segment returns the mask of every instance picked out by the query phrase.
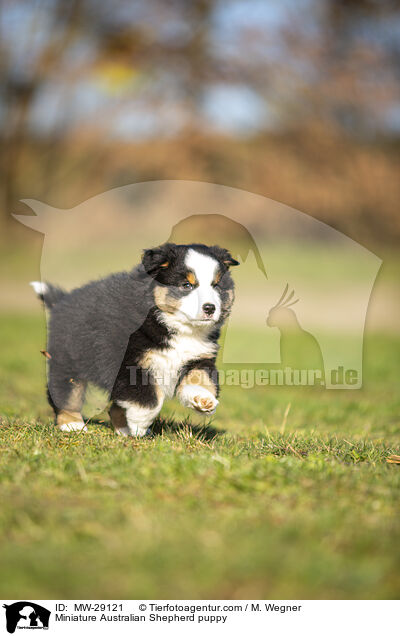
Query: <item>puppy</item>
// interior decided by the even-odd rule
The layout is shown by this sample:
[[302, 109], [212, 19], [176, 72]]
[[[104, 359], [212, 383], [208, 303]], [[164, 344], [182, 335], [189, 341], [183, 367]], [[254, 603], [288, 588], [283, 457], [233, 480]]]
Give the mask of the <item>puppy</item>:
[[215, 364], [221, 327], [229, 314], [234, 300], [234, 284], [228, 269], [239, 264], [228, 251], [217, 246], [210, 247], [202, 244], [179, 245], [168, 243], [157, 248], [144, 250], [142, 263], [129, 272], [118, 273], [68, 292], [47, 283], [32, 283], [36, 292], [50, 312], [48, 346], [48, 399], [54, 410], [58, 428], [64, 431], [80, 430], [85, 428], [81, 413], [87, 383], [91, 382], [108, 392], [112, 401], [110, 416], [114, 428], [120, 435], [144, 436], [161, 409], [164, 400], [176, 395], [183, 405], [204, 413], [213, 413], [218, 403], [219, 386]]

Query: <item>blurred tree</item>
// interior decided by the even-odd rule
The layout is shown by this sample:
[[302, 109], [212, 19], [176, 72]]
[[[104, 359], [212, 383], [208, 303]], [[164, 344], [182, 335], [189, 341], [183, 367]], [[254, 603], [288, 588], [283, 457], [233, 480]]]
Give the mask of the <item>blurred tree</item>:
[[[0, 72], [0, 198], [0, 224], [6, 226], [19, 198], [27, 195], [26, 189], [35, 187], [34, 197], [47, 196], [65, 178], [91, 180], [91, 175], [97, 175], [100, 190], [109, 184], [100, 182], [107, 167], [110, 139], [133, 143], [143, 139], [177, 137], [186, 163], [191, 152], [212, 163], [217, 181], [229, 180], [229, 156], [224, 162], [211, 157], [212, 149], [208, 141], [207, 157], [196, 141], [203, 134], [213, 139], [232, 114], [235, 99], [243, 111], [252, 112], [252, 100], [260, 106], [251, 130], [253, 135], [264, 128], [284, 133], [305, 130], [309, 140], [311, 127], [317, 125], [371, 139], [399, 119], [400, 3], [394, 0], [296, 0], [263, 2], [259, 0], [148, 0], [144, 2], [127, 0], [99, 3], [94, 0], [3, 0], [0, 6], [1, 53]], [[222, 106], [209, 107], [216, 88], [222, 89]], [[229, 128], [230, 134], [243, 134], [247, 130], [240, 124]], [[155, 178], [151, 170], [144, 177]], [[180, 178], [178, 161], [176, 178]]]
[[[0, 222], [3, 227], [10, 221], [10, 214], [15, 201], [15, 193], [21, 149], [28, 140], [28, 123], [34, 101], [39, 92], [43, 89], [60, 67], [60, 60], [73, 39], [80, 20], [80, 1], [76, 0], [66, 3], [61, 0], [54, 2], [46, 16], [49, 27], [45, 35], [41, 30], [43, 25], [39, 25], [41, 8], [32, 14], [29, 27], [25, 30], [24, 39], [21, 43], [15, 44], [19, 28], [15, 22], [22, 17], [16, 9], [24, 10], [25, 2], [14, 3], [4, 0], [0, 7], [0, 16], [2, 31], [9, 29], [8, 36], [1, 39], [0, 50], [1, 55], [0, 72], [1, 147], [0, 158]], [[7, 10], [17, 11], [8, 24]], [[40, 33], [41, 43], [37, 50], [35, 40]]]

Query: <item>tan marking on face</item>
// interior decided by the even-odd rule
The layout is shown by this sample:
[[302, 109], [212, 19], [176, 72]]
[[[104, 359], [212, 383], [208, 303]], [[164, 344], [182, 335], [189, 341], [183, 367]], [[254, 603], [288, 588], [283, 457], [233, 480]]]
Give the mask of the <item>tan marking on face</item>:
[[56, 423], [59, 428], [63, 425], [68, 424], [72, 422], [83, 423], [82, 416], [80, 412], [76, 412], [64, 410], [60, 410], [56, 417]]
[[218, 271], [213, 282], [214, 286], [215, 285], [219, 283], [221, 279], [221, 275], [222, 275], [220, 271]]
[[159, 266], [162, 268], [167, 268], [169, 266], [169, 262], [167, 261], [163, 263]]
[[157, 285], [154, 289], [154, 298], [156, 306], [163, 311], [170, 313], [174, 313], [179, 308], [180, 304], [180, 300], [169, 296], [167, 287]]
[[126, 418], [125, 409], [115, 404], [112, 404], [109, 413], [111, 421], [112, 427], [116, 430], [127, 427], [127, 422]]
[[193, 272], [189, 272], [187, 275], [187, 279], [190, 284], [194, 286], [195, 284], [196, 286], [196, 277], [194, 273]]
[[187, 373], [181, 381], [177, 390], [177, 395], [186, 385], [195, 386], [200, 386], [207, 389], [211, 393], [216, 397], [216, 387], [214, 383], [209, 375], [205, 370], [201, 369], [192, 369]]

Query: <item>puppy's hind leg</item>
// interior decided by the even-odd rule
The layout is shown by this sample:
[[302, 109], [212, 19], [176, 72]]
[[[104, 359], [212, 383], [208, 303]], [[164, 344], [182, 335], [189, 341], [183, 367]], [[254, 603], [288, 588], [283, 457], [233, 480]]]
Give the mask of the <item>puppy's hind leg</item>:
[[111, 421], [113, 427], [115, 432], [119, 435], [124, 436], [129, 436], [130, 432], [127, 423], [126, 414], [126, 410], [117, 404], [116, 403], [112, 403], [109, 413]]
[[218, 404], [217, 396], [218, 387], [211, 375], [212, 368], [208, 369], [197, 368], [193, 368], [182, 378], [177, 388], [176, 393], [181, 402], [184, 406], [192, 408], [201, 413], [208, 414], [213, 414]]
[[56, 418], [56, 424], [58, 429], [64, 432], [69, 432], [87, 430], [81, 414], [81, 410], [83, 405], [86, 387], [86, 383], [74, 378], [69, 374], [62, 373], [50, 363], [49, 368], [48, 395], [49, 403], [53, 407]]

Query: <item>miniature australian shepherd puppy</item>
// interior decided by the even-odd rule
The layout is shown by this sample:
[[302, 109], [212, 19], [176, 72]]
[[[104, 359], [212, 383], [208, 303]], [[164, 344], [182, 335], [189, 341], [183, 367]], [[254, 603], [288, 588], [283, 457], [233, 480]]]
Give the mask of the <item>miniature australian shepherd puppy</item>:
[[161, 408], [164, 400], [176, 395], [183, 405], [207, 414], [215, 413], [219, 388], [215, 364], [221, 326], [229, 315], [234, 298], [234, 287], [229, 268], [239, 264], [226, 249], [201, 244], [179, 245], [168, 243], [157, 248], [145, 250], [141, 263], [131, 271], [114, 274], [69, 292], [46, 283], [32, 283], [36, 292], [50, 311], [47, 353], [48, 361], [48, 399], [54, 410], [58, 428], [64, 431], [83, 430], [85, 426], [81, 413], [87, 383], [91, 382], [108, 392], [111, 400], [110, 416], [113, 427], [120, 434], [140, 437], [145, 435]]

